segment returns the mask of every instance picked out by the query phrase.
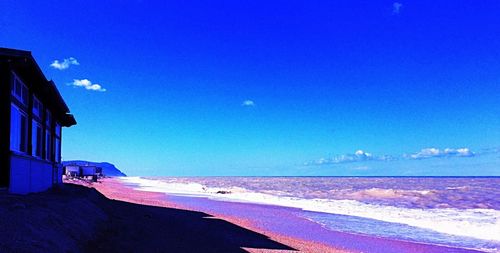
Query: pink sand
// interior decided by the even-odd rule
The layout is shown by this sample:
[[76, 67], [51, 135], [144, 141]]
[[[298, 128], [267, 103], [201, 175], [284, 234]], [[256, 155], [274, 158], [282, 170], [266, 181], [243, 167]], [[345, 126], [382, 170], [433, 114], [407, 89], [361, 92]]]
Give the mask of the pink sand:
[[[123, 183], [118, 179], [108, 178], [97, 184], [87, 185], [95, 188], [109, 198], [139, 204], [165, 207], [204, 212], [237, 225], [265, 235], [276, 241], [304, 252], [418, 252], [433, 253], [456, 252], [479, 252], [477, 251], [403, 241], [332, 231], [324, 228], [318, 224], [293, 214], [294, 210], [290, 208], [243, 203], [214, 201], [203, 198], [193, 198], [172, 196], [161, 193], [138, 191]], [[275, 250], [261, 249], [245, 249], [251, 252], [276, 252]]]

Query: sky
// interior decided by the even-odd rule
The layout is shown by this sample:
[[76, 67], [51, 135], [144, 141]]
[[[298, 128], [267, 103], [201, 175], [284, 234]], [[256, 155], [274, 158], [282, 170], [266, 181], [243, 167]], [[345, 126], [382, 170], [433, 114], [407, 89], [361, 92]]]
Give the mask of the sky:
[[55, 1], [1, 0], [0, 5], [0, 47], [30, 50], [48, 79], [53, 79], [79, 124], [63, 131], [63, 160], [110, 161], [130, 175], [407, 175], [500, 175], [500, 2], [496, 1], [246, 1], [111, 1], [107, 0]]

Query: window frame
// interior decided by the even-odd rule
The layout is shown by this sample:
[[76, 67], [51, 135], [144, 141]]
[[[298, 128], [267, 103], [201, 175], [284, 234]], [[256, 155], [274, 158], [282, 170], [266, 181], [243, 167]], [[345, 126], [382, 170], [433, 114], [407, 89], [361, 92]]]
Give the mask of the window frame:
[[[32, 110], [33, 116], [38, 118], [41, 121], [44, 110], [44, 107], [40, 100], [34, 95], [33, 96], [33, 106]], [[37, 108], [37, 110], [34, 109]]]
[[61, 147], [62, 141], [61, 143], [61, 139], [62, 138], [56, 137], [54, 139], [54, 150], [55, 162], [60, 163], [61, 163], [62, 159], [61, 151]]
[[55, 123], [54, 136], [54, 154], [55, 162], [60, 163], [61, 163], [62, 159], [62, 137], [61, 139], [62, 131], [62, 127], [60, 123], [56, 121]]
[[[19, 102], [23, 105], [27, 107], [29, 103], [29, 90], [27, 86], [16, 73], [12, 72], [11, 91], [11, 95]], [[20, 92], [22, 94], [17, 94], [16, 90], [17, 88], [17, 84], [19, 84]]]
[[52, 114], [49, 109], [46, 109], [45, 111], [46, 115], [45, 120], [45, 126], [48, 128], [52, 128]]
[[[11, 109], [10, 128], [11, 126], [10, 135], [10, 150], [16, 152], [24, 154], [28, 154], [28, 144], [29, 138], [28, 134], [29, 122], [28, 114], [22, 109], [17, 105], [15, 103], [11, 102]], [[13, 132], [13, 121], [14, 119], [12, 113], [14, 108], [19, 114], [19, 122], [16, 123], [20, 129], [21, 130]], [[19, 146], [14, 147], [13, 144], [12, 134], [15, 133], [15, 132], [21, 135], [16, 137], [20, 139], [19, 140], [18, 143], [14, 143]], [[22, 124], [23, 116], [25, 121], [24, 128], [23, 130], [22, 125]], [[23, 134], [24, 136], [24, 142], [23, 139]]]
[[45, 132], [44, 136], [45, 140], [45, 160], [52, 162], [53, 160], [53, 137], [51, 132], [50, 129], [46, 129]]
[[41, 159], [43, 158], [43, 137], [44, 139], [43, 132], [43, 125], [38, 122], [37, 120], [33, 119], [32, 122], [32, 156]]
[[62, 127], [60, 123], [59, 125], [59, 122], [56, 122], [55, 127], [55, 137], [57, 137], [61, 138], [62, 131]]
[[45, 160], [52, 162], [54, 161], [54, 138], [53, 129], [52, 124], [53, 126], [53, 120], [51, 111], [47, 108], [44, 110], [45, 114], [45, 130], [44, 135], [45, 145], [44, 150], [45, 148]]

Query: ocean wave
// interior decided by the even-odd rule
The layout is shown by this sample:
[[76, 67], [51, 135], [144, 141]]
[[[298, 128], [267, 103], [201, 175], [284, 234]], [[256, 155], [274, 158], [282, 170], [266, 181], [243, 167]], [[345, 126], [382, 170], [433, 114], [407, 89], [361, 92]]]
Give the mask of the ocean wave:
[[[208, 187], [202, 184], [190, 182], [166, 182], [159, 180], [146, 179], [137, 177], [121, 179], [125, 182], [137, 185], [138, 190], [205, 197], [217, 200], [254, 203], [297, 208], [308, 211], [345, 215], [366, 218], [388, 222], [403, 224], [415, 227], [427, 229], [446, 234], [469, 237], [484, 240], [500, 242], [500, 210], [475, 208], [471, 209], [441, 208], [408, 208], [385, 205], [365, 203], [357, 200], [349, 199], [340, 200], [336, 199], [324, 199], [320, 198], [308, 199], [292, 197], [278, 196], [266, 193], [260, 193], [237, 187], [220, 188], [216, 187]], [[369, 189], [361, 194], [371, 194], [376, 196], [399, 195], [395, 192], [378, 189]], [[404, 194], [430, 194], [430, 191], [411, 191]]]
[[362, 190], [351, 192], [345, 193], [344, 195], [351, 198], [356, 199], [379, 198], [392, 198], [390, 199], [405, 198], [426, 197], [430, 194], [434, 194], [434, 190], [401, 190], [391, 189], [373, 188]]

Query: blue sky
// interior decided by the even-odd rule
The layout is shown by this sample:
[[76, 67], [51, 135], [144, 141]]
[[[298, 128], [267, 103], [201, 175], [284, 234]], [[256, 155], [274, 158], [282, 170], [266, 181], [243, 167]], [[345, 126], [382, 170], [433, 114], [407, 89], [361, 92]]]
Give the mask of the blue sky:
[[[79, 124], [63, 132], [63, 160], [80, 159], [111, 162], [132, 175], [499, 175], [500, 118], [500, 3], [495, 1], [466, 2], [404, 1], [250, 1], [52, 1], [2, 0], [0, 4], [0, 46], [30, 50], [48, 78], [54, 79]], [[391, 156], [390, 161], [359, 157], [354, 154], [359, 149], [376, 157]], [[473, 155], [447, 154], [445, 148], [467, 148]], [[430, 151], [429, 147], [439, 149], [436, 155], [414, 158], [410, 155]], [[350, 153], [356, 161], [336, 162], [335, 158]]]

